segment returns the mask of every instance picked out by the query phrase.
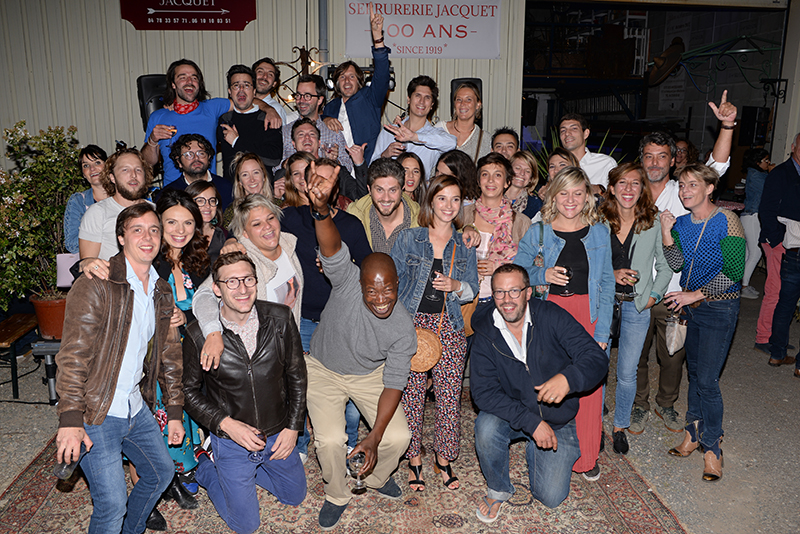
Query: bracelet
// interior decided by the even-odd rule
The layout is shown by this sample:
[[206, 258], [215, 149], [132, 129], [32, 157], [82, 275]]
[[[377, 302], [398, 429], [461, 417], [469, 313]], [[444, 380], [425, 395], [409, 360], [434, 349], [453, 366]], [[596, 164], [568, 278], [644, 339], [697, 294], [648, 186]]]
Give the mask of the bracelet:
[[738, 122], [734, 121], [734, 124], [730, 126], [725, 126], [727, 125], [721, 124], [720, 127], [721, 129], [730, 130], [734, 130], [735, 128], [738, 124]]
[[373, 39], [373, 43], [375, 44], [379, 44], [384, 42], [384, 32], [382, 29], [381, 33], [381, 37], [378, 39]]
[[152, 147], [156, 147], [158, 146], [158, 142], [154, 143], [156, 144], [151, 143], [150, 137], [149, 139], [148, 137], [147, 144]]

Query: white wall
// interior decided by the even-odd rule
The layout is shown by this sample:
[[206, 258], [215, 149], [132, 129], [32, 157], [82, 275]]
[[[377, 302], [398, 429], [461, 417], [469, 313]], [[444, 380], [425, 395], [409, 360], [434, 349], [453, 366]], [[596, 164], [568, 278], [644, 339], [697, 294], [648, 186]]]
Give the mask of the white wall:
[[[138, 31], [120, 17], [119, 1], [113, 0], [1, 0], [0, 5], [0, 102], [0, 128], [9, 128], [18, 120], [26, 119], [29, 130], [34, 131], [52, 125], [77, 126], [80, 144], [95, 143], [110, 151], [118, 139], [140, 147], [145, 140], [139, 113], [135, 82], [138, 75], [164, 72], [173, 60], [186, 57], [197, 62], [203, 71], [208, 89], [213, 96], [225, 96], [225, 70], [234, 63], [250, 64], [256, 59], [268, 55], [279, 61], [291, 61], [297, 57], [291, 47], [305, 45], [310, 48], [318, 45], [318, 0], [257, 0], [257, 18], [241, 32], [182, 31]], [[423, 60], [405, 59], [393, 61], [399, 86], [389, 98], [405, 107], [405, 86], [412, 77], [423, 72], [437, 79], [441, 86], [441, 116], [449, 112], [449, 80], [454, 77], [475, 76], [484, 79], [484, 126], [488, 131], [506, 124], [518, 126], [521, 112], [522, 64], [522, 43], [524, 35], [524, 0], [502, 0], [501, 60]], [[343, 60], [345, 47], [345, 0], [328, 0], [330, 61], [337, 62]], [[355, 58], [361, 65], [368, 65], [368, 60]], [[0, 165], [7, 168], [9, 162], [3, 157]]]

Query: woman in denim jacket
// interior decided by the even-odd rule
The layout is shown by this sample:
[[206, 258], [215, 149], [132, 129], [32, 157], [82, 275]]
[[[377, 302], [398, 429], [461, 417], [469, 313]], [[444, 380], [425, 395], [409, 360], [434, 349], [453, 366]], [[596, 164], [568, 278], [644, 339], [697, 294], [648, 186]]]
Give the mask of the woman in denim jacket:
[[[584, 171], [577, 167], [566, 167], [557, 173], [550, 183], [542, 211], [542, 222], [533, 224], [520, 243], [514, 263], [527, 269], [532, 285], [549, 285], [542, 298], [555, 302], [571, 314], [594, 338], [604, 350], [607, 346], [612, 315], [615, 284], [612, 266], [609, 228], [598, 222], [591, 185]], [[602, 432], [603, 391], [601, 385], [580, 397], [580, 408], [575, 420], [582, 455], [574, 465], [573, 471], [583, 473], [588, 480], [597, 480], [599, 473], [598, 458]], [[534, 266], [534, 260], [541, 251], [544, 266]], [[572, 271], [571, 278], [567, 276], [568, 268]]]
[[[421, 206], [419, 221], [420, 227], [402, 230], [393, 246], [391, 255], [397, 268], [399, 283], [398, 298], [413, 316], [415, 325], [437, 332], [442, 345], [442, 358], [431, 370], [436, 401], [435, 438], [433, 448], [435, 452], [435, 472], [442, 472], [444, 485], [451, 490], [459, 488], [458, 478], [453, 475], [450, 463], [458, 457], [460, 434], [460, 400], [467, 345], [460, 305], [473, 300], [478, 290], [478, 276], [475, 250], [466, 248], [457, 230], [462, 224], [461, 217], [462, 191], [457, 178], [447, 175], [441, 175], [432, 180]], [[426, 374], [412, 371], [402, 397], [403, 406], [412, 436], [408, 451], [410, 475], [409, 483], [413, 491], [423, 491], [424, 485], [421, 475], [421, 448], [422, 426], [426, 387]]]

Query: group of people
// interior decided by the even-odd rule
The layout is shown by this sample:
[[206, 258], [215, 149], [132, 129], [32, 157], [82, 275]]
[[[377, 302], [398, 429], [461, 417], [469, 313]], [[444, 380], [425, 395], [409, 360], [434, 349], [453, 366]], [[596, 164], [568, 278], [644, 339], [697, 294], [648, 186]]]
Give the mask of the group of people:
[[[335, 528], [351, 501], [348, 476], [359, 477], [380, 496], [398, 500], [404, 492], [391, 475], [405, 457], [409, 490], [423, 493], [428, 482], [422, 430], [425, 399], [436, 399], [432, 467], [447, 490], [458, 490], [462, 381], [469, 360], [470, 392], [478, 411], [474, 445], [489, 490], [476, 508], [477, 519], [492, 524], [513, 492], [508, 466], [510, 441], [525, 439], [532, 495], [549, 508], [566, 499], [572, 472], [597, 481], [603, 436], [604, 385], [613, 338], [619, 340], [612, 447], [622, 455], [629, 450], [626, 433], [641, 434], [649, 415], [648, 357], [654, 341], [660, 373], [655, 413], [684, 440], [668, 452], [682, 458], [702, 448], [705, 481], [722, 477], [722, 402], [718, 382], [736, 324], [745, 265], [747, 225], [711, 200], [720, 176], [727, 169], [736, 107], [725, 98], [713, 108], [721, 130], [708, 162], [676, 166], [678, 147], [670, 135], [658, 131], [642, 138], [638, 163], [623, 163], [587, 149], [589, 123], [572, 112], [559, 121], [560, 144], [541, 161], [520, 147], [517, 132], [504, 127], [489, 135], [476, 124], [483, 106], [479, 88], [468, 82], [455, 89], [453, 120], [430, 123], [440, 95], [434, 79], [417, 76], [407, 85], [408, 111], [389, 125], [380, 125], [390, 68], [381, 14], [370, 13], [375, 73], [368, 87], [358, 64], [346, 62], [334, 71], [335, 98], [327, 103], [324, 80], [314, 74], [298, 78], [294, 116], [272, 97], [281, 73], [270, 58], [228, 70], [228, 99], [208, 99], [199, 67], [185, 58], [170, 65], [164, 108], [150, 115], [143, 151], [125, 147], [110, 156], [93, 144], [80, 151], [80, 168], [92, 188], [71, 197], [65, 217], [65, 241], [81, 257], [68, 299], [62, 346], [57, 358], [59, 405], [58, 459], [80, 461], [95, 503], [89, 532], [135, 532], [167, 526], [156, 505], [162, 496], [194, 508], [199, 484], [235, 532], [254, 532], [260, 524], [257, 484], [285, 505], [297, 506], [306, 496], [305, 463], [312, 435], [326, 490], [318, 522], [324, 530]], [[441, 357], [428, 373], [410, 370], [419, 328], [432, 331], [441, 343]], [[688, 323], [685, 348], [670, 356], [663, 331], [678, 315]], [[674, 408], [685, 358], [689, 378], [688, 409], [683, 421]], [[785, 340], [773, 331], [770, 363], [788, 363]], [[154, 164], [163, 166], [163, 187], [150, 196]], [[127, 497], [122, 455], [129, 460], [134, 487]], [[223, 176], [212, 173], [217, 152], [222, 155]], [[789, 204], [774, 215], [791, 219]], [[360, 469], [349, 462], [363, 455]]]

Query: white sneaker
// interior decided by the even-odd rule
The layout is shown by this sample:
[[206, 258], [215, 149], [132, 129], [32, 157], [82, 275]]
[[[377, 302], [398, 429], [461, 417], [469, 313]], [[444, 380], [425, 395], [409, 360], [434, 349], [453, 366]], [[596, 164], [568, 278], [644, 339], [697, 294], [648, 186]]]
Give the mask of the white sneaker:
[[746, 286], [742, 289], [740, 294], [742, 298], [755, 299], [759, 298], [760, 293], [751, 286]]

